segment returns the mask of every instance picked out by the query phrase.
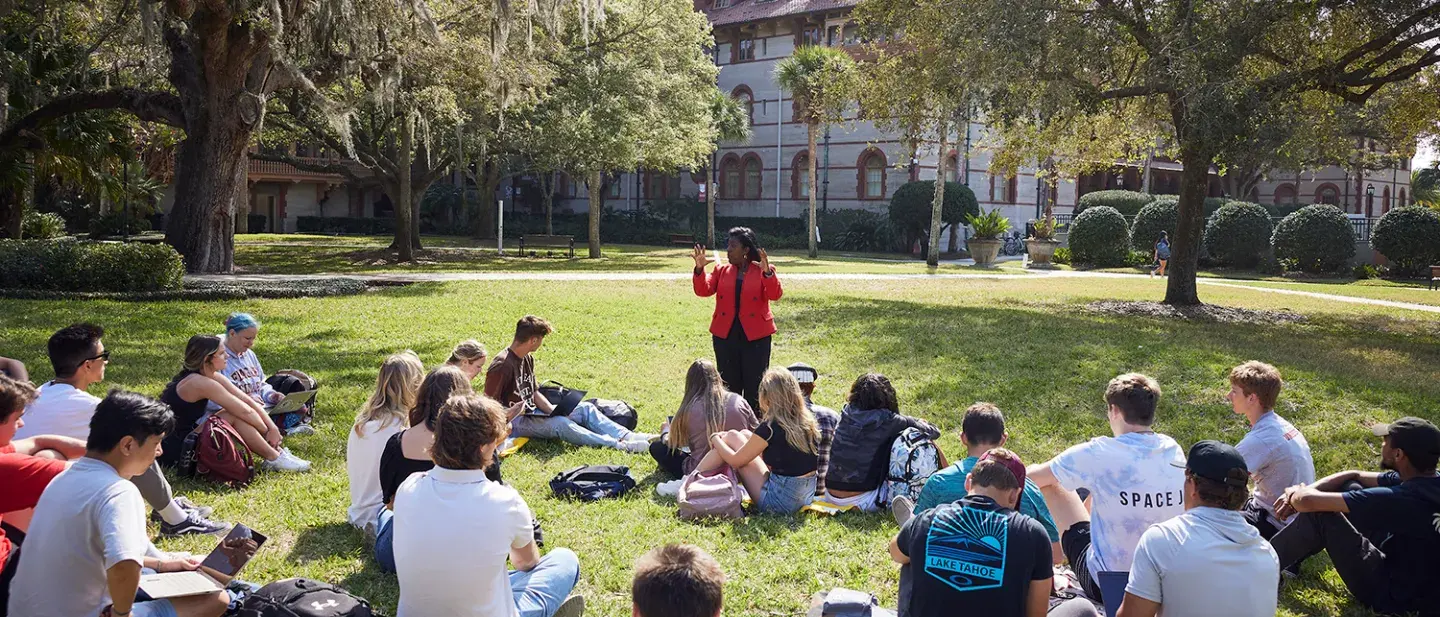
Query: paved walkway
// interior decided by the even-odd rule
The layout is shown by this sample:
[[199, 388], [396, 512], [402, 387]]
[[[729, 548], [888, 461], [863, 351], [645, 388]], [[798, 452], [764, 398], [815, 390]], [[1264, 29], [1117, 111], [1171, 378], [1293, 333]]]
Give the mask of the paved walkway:
[[[190, 280], [263, 282], [274, 281], [328, 280], [336, 278], [349, 278], [376, 283], [400, 284], [422, 282], [481, 281], [655, 281], [688, 280], [691, 275], [687, 272], [446, 272], [442, 273], [384, 273], [289, 275], [262, 274], [222, 275], [187, 275]], [[784, 279], [806, 281], [976, 279], [1003, 280], [1021, 280], [1037, 278], [1147, 278], [1144, 274], [1058, 270], [1028, 270], [1018, 274], [992, 274], [980, 272], [926, 274], [868, 273], [786, 273]], [[1215, 279], [1199, 278], [1196, 283], [1207, 286], [1222, 287], [1308, 297], [1346, 303], [1386, 307], [1440, 314], [1440, 306], [1270, 287], [1257, 287]]]

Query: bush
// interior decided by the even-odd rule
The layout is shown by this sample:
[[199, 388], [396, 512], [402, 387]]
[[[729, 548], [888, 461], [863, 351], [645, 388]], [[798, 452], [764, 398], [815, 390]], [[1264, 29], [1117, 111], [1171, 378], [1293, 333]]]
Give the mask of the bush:
[[260, 214], [247, 214], [247, 224], [245, 233], [254, 234], [265, 233], [267, 230], [267, 216]]
[[1234, 201], [1225, 205], [1209, 218], [1204, 234], [1204, 242], [1211, 258], [1222, 264], [1243, 268], [1254, 268], [1269, 250], [1273, 227], [1269, 213], [1264, 207], [1254, 203]]
[[1153, 252], [1141, 251], [1128, 251], [1125, 261], [1125, 265], [1138, 268], [1147, 268], [1155, 263]]
[[1160, 198], [1143, 207], [1136, 216], [1131, 230], [1132, 248], [1138, 251], [1151, 252], [1162, 231], [1168, 233], [1173, 242], [1178, 224], [1178, 203], [1173, 200]]
[[1086, 210], [1074, 218], [1068, 237], [1073, 263], [1102, 267], [1115, 267], [1125, 265], [1131, 240], [1125, 218], [1114, 208], [1107, 206], [1096, 206]]
[[66, 231], [64, 218], [55, 213], [40, 213], [32, 210], [24, 213], [22, 221], [22, 237], [34, 239], [52, 239], [64, 236]]
[[[889, 217], [893, 225], [905, 235], [906, 245], [926, 236], [931, 228], [931, 223], [935, 185], [933, 180], [907, 182], [896, 190], [889, 205]], [[975, 195], [970, 188], [957, 182], [945, 182], [941, 218], [943, 224], [959, 224], [967, 220], [967, 216], [979, 216], [980, 212]]]
[[[1230, 202], [1230, 199], [1219, 197], [1205, 197], [1202, 215], [1203, 218], [1208, 219], [1215, 212], [1225, 204]], [[1179, 199], [1179, 195], [1155, 195], [1155, 201], [1167, 201], [1178, 204]]]
[[1070, 248], [1066, 247], [1058, 247], [1052, 257], [1051, 262], [1058, 265], [1067, 265], [1071, 264], [1072, 258], [1072, 254]]
[[359, 217], [333, 217], [301, 216], [296, 219], [296, 231], [302, 233], [336, 233], [366, 235], [384, 235], [393, 234], [395, 222], [392, 217], [379, 218]]
[[1372, 232], [1370, 241], [1372, 247], [1386, 257], [1392, 264], [1393, 269], [1399, 276], [1418, 276], [1427, 272], [1430, 265], [1440, 264], [1440, 215], [1433, 210], [1417, 206], [1408, 206], [1390, 210], [1378, 222]]
[[147, 219], [141, 218], [133, 214], [128, 217], [122, 212], [116, 211], [91, 219], [89, 230], [92, 237], [101, 238], [121, 237], [127, 235], [136, 235], [151, 230], [151, 222]]
[[1284, 218], [1275, 229], [1272, 238], [1277, 258], [1290, 267], [1309, 272], [1333, 272], [1346, 264], [1355, 255], [1355, 240], [1351, 221], [1334, 205], [1317, 204], [1305, 207]]
[[1076, 216], [1091, 208], [1102, 206], [1107, 206], [1114, 209], [1124, 216], [1131, 217], [1136, 216], [1143, 207], [1156, 199], [1153, 195], [1131, 191], [1121, 190], [1104, 190], [1085, 194], [1079, 198], [1074, 212]]
[[173, 290], [180, 289], [183, 281], [184, 265], [180, 255], [168, 245], [79, 242], [71, 240], [49, 241], [33, 240], [0, 240], [0, 289], [24, 289], [79, 292], [123, 292]]
[[1381, 274], [1381, 270], [1376, 266], [1372, 264], [1356, 264], [1352, 269], [1353, 277], [1359, 280], [1380, 278]]
[[889, 218], [882, 214], [860, 209], [847, 209], [830, 210], [819, 214], [819, 220], [822, 244], [825, 248], [844, 251], [871, 252], [890, 252], [902, 250], [903, 239]]

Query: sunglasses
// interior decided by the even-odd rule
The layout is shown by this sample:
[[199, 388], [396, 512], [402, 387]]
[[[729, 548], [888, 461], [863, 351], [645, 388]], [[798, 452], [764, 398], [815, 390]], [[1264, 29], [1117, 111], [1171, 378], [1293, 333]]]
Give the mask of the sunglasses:
[[107, 350], [95, 356], [89, 357], [82, 361], [82, 363], [98, 359], [99, 359], [107, 363], [110, 359], [110, 351]]

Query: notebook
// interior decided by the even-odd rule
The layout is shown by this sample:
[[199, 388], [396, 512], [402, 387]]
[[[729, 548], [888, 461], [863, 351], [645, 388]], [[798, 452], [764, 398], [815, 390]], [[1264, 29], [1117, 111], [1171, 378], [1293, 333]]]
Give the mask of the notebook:
[[224, 589], [266, 541], [267, 537], [244, 526], [237, 524], [195, 571], [149, 574], [141, 576], [140, 589], [154, 599], [189, 596], [216, 592]]
[[313, 399], [317, 391], [316, 389], [289, 393], [266, 412], [271, 415], [279, 415], [299, 411], [302, 407]]

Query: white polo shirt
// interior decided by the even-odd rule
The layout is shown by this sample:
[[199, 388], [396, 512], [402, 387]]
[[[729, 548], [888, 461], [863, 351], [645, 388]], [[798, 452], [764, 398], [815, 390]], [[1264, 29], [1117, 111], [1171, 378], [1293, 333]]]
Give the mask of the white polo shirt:
[[84, 441], [88, 438], [90, 421], [101, 399], [67, 384], [50, 381], [40, 386], [38, 396], [27, 408], [23, 418], [25, 425], [16, 432], [15, 439], [23, 439], [41, 435], [59, 435]]
[[534, 543], [532, 516], [527, 504], [513, 488], [486, 479], [483, 470], [455, 470], [436, 467], [429, 472], [411, 475], [399, 488], [394, 499], [394, 554], [400, 589], [397, 617], [435, 617], [445, 615], [482, 615], [488, 617], [518, 617], [508, 576], [507, 559], [511, 550]]

